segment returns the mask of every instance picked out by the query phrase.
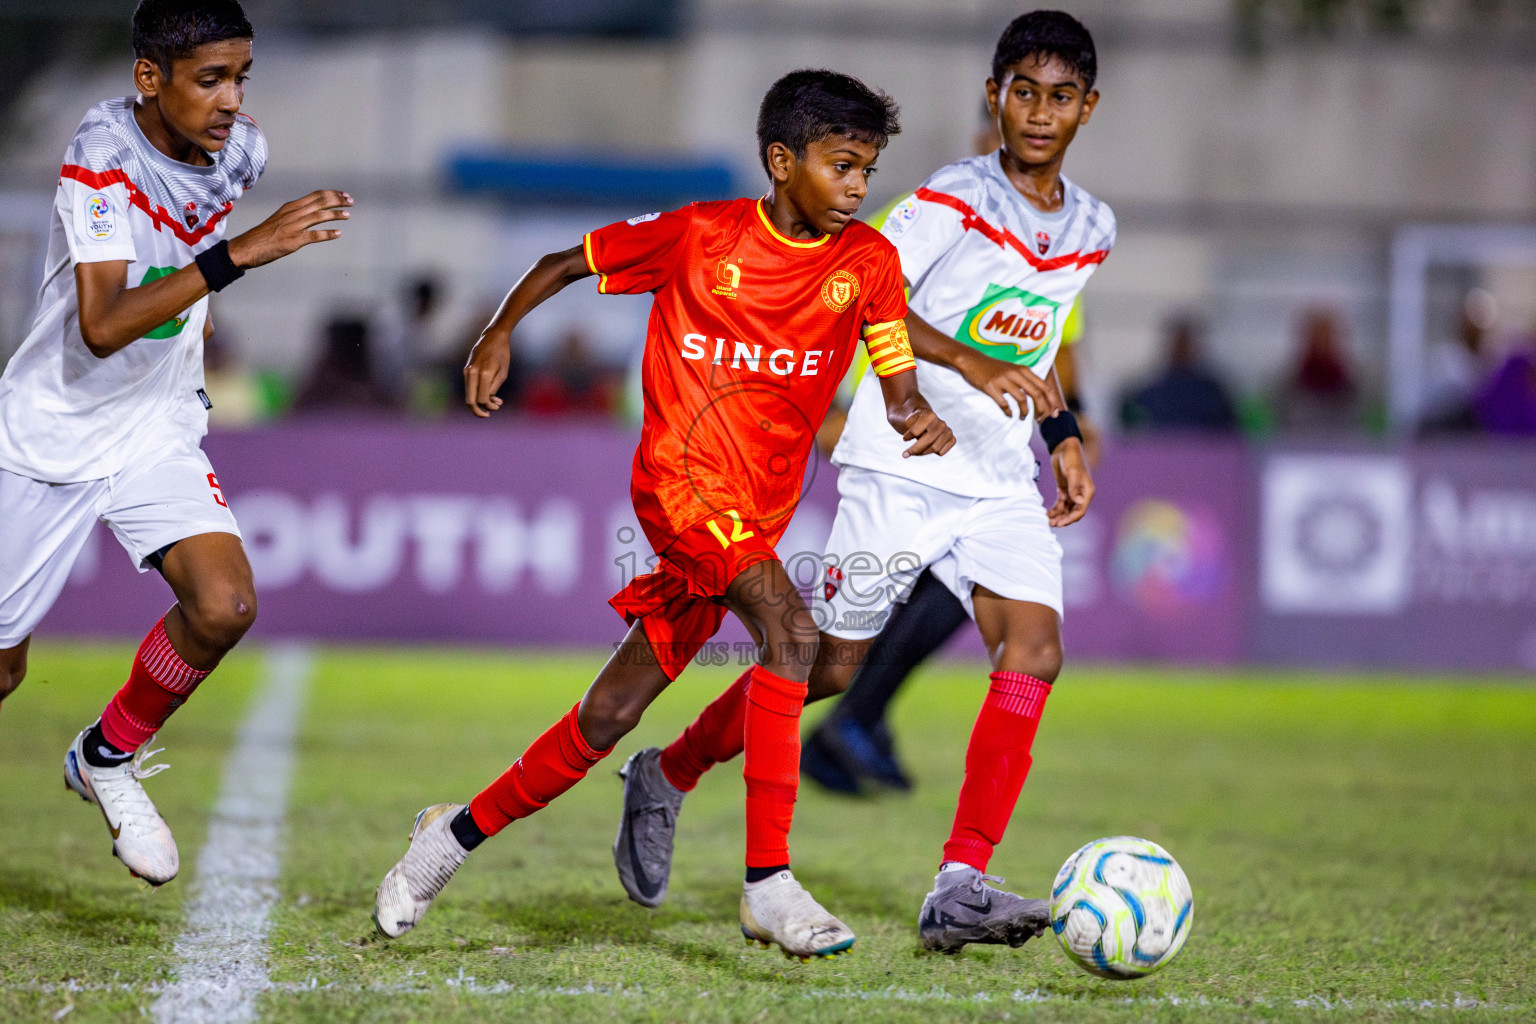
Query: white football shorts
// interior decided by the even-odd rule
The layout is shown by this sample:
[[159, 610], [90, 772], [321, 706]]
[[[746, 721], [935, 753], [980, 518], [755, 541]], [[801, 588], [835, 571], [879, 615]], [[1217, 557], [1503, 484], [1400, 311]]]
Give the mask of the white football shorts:
[[1040, 494], [1033, 485], [1008, 498], [976, 498], [957, 495], [895, 475], [844, 465], [838, 477], [840, 500], [824, 556], [825, 580], [813, 594], [812, 611], [820, 630], [844, 639], [869, 639], [881, 632], [894, 604], [904, 602], [925, 567], [958, 597], [973, 620], [972, 587], [980, 585], [1004, 598], [1042, 604], [1062, 613], [1062, 550], [1052, 533]]
[[31, 634], [57, 599], [97, 518], [107, 523], [142, 573], [150, 568], [147, 560], [162, 548], [193, 535], [218, 532], [241, 535], [206, 456], [196, 445], [171, 450], [157, 461], [125, 469], [112, 477], [70, 484], [50, 484], [0, 470], [0, 650], [14, 647]]

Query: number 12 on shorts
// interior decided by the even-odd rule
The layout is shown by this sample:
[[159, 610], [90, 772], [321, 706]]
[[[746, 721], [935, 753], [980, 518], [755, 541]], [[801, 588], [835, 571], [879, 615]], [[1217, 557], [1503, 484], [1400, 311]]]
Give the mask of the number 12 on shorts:
[[[706, 525], [720, 543], [723, 549], [728, 548], [731, 543], [745, 540], [756, 536], [754, 531], [745, 529], [738, 510], [732, 509], [724, 512], [720, 520], [709, 520]], [[721, 527], [722, 520], [731, 528], [729, 538]]]

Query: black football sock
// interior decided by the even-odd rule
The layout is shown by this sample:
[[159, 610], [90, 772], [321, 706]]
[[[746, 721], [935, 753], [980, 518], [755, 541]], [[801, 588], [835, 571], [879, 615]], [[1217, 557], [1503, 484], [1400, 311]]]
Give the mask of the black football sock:
[[475, 823], [468, 804], [450, 822], [450, 830], [458, 842], [467, 852], [473, 850], [488, 838]]
[[764, 868], [746, 868], [745, 879], [747, 883], [759, 882], [789, 868], [788, 863], [779, 866]]
[[837, 711], [869, 729], [882, 721], [889, 704], [912, 671], [948, 641], [968, 618], [961, 601], [929, 571], [925, 570], [919, 577], [907, 601], [894, 607], [890, 619], [872, 645], [862, 665], [842, 699]]
[[82, 742], [82, 750], [85, 761], [91, 766], [101, 768], [114, 767], [133, 757], [134, 751], [122, 751], [106, 739], [99, 720], [87, 730]]

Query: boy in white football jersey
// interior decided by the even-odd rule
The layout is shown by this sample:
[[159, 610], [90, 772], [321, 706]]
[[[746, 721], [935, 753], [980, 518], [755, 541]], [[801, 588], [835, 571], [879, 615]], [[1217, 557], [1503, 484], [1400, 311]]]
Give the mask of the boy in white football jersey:
[[[812, 607], [822, 635], [808, 700], [843, 691], [887, 617], [925, 568], [957, 596], [978, 626], [993, 662], [990, 685], [970, 739], [956, 815], [935, 883], [919, 914], [920, 941], [930, 949], [954, 951], [971, 942], [1020, 944], [1050, 925], [1046, 900], [1021, 898], [987, 884], [985, 870], [1015, 806], [1031, 762], [1030, 751], [1046, 697], [1061, 667], [1061, 550], [1050, 530], [1080, 520], [1094, 493], [1075, 419], [1063, 406], [1053, 366], [1069, 308], [1116, 238], [1110, 208], [1060, 175], [1065, 151], [1096, 105], [1096, 51], [1087, 29], [1065, 12], [1036, 11], [1014, 20], [999, 39], [985, 93], [1003, 142], [1000, 150], [943, 167], [887, 217], [883, 230], [898, 250], [910, 292], [908, 326], [923, 392], [954, 431], [957, 443], [942, 462], [907, 459], [882, 436], [877, 387], [860, 386], [836, 450], [841, 500], [826, 551], [827, 578]], [[625, 766], [625, 811], [614, 850], [621, 880], [634, 900], [654, 906], [666, 893], [677, 810], [704, 770], [740, 751], [740, 684], [723, 693], [666, 751], [642, 750]], [[1059, 497], [1048, 511], [1036, 489], [1030, 411], [1044, 416], [1040, 431], [1051, 456]]]
[[258, 180], [268, 151], [259, 127], [240, 112], [254, 31], [237, 0], [142, 0], [132, 18], [136, 96], [107, 100], [89, 110], [70, 144], [60, 173], [43, 287], [33, 328], [0, 377], [0, 700], [17, 688], [25, 673], [30, 635], [56, 599], [96, 519], [108, 523], [140, 571], [159, 569], [177, 600], [142, 642], [125, 685], [65, 752], [65, 781], [81, 798], [98, 805], [113, 837], [113, 851], [133, 874], [157, 886], [176, 876], [180, 861], [172, 835], [139, 782], [164, 766], [144, 768], [141, 748], [244, 634], [256, 615], [256, 598], [238, 527], [200, 445], [210, 401], [203, 389], [202, 348], [209, 333], [208, 296], [255, 268], [314, 242], [337, 238], [340, 230], [311, 228], [348, 218], [346, 194], [322, 190], [280, 207], [266, 222], [227, 242], [223, 240], [231, 204]]
[[[898, 249], [912, 291], [909, 324], [924, 392], [955, 430], [957, 443], [945, 466], [927, 470], [892, 459], [868, 428], [868, 410], [857, 394], [833, 461], [839, 465], [840, 506], [828, 544], [829, 577], [817, 608], [823, 630], [845, 637], [872, 637], [923, 566], [961, 600], [981, 631], [995, 669], [969, 743], [956, 815], [933, 889], [924, 901], [918, 924], [924, 946], [950, 952], [969, 942], [1021, 942], [1047, 921], [1045, 901], [1025, 900], [987, 885], [984, 874], [1014, 808], [1031, 763], [1030, 750], [1046, 698], [1061, 666], [1061, 550], [1050, 530], [1080, 520], [1094, 493], [1075, 422], [1065, 410], [1041, 422], [1041, 434], [1051, 454], [1059, 497], [1046, 510], [1035, 488], [1030, 418], [1010, 415], [970, 383], [975, 352], [1029, 369], [1060, 394], [1053, 365], [1070, 306], [1115, 241], [1115, 221], [1109, 208], [1060, 174], [1065, 151], [1097, 102], [1095, 49], [1086, 29], [1064, 12], [1036, 11], [1016, 19], [999, 39], [986, 96], [1003, 140], [1001, 151], [943, 167], [887, 219], [885, 232]], [[886, 574], [858, 579], [845, 561], [862, 557], [876, 562]]]

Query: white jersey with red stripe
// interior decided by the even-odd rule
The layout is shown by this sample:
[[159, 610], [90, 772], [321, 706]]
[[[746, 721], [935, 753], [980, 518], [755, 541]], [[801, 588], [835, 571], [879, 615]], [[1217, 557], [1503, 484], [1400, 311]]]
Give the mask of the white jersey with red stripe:
[[232, 203], [254, 184], [266, 163], [267, 147], [261, 131], [249, 117], [238, 115], [226, 144], [205, 167], [185, 164], [163, 155], [146, 140], [133, 115], [135, 97], [105, 100], [88, 111], [68, 148], [59, 179], [43, 286], [31, 331], [0, 376], [0, 469], [49, 483], [70, 483], [109, 477], [148, 455], [200, 438], [207, 430], [207, 412], [199, 392], [203, 385], [203, 331], [209, 302], [206, 297], [106, 359], [91, 355], [80, 334], [74, 264], [127, 260], [127, 287], [136, 287], [174, 272], [223, 238]]
[[[1117, 226], [1109, 206], [1062, 177], [1063, 203], [1060, 212], [1042, 214], [1008, 181], [996, 152], [946, 165], [888, 214], [882, 230], [899, 251], [904, 276], [910, 285], [909, 309], [937, 329], [994, 357], [1029, 367], [1044, 379], [1060, 347], [1067, 315], [1080, 291], [1114, 244]], [[995, 403], [950, 369], [918, 361], [919, 390], [955, 433], [956, 445], [943, 457], [902, 458], [906, 443], [888, 425], [879, 388], [864, 381], [858, 389], [832, 462], [895, 474], [957, 494], [975, 497], [1002, 497], [1017, 493], [1035, 477], [1035, 460], [1028, 446], [1034, 428], [1032, 410], [1020, 418], [1005, 416]]]

